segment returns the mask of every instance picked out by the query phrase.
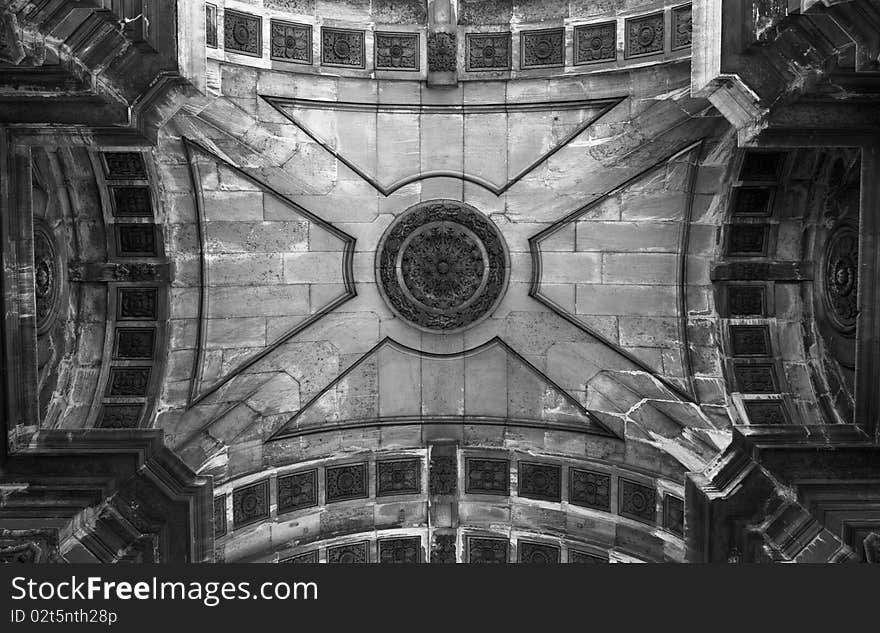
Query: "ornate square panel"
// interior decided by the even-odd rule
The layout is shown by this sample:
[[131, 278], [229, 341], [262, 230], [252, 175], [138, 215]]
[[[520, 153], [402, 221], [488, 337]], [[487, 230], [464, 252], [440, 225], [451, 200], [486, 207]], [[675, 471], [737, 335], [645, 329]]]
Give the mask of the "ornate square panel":
[[744, 401], [743, 404], [747, 414], [750, 424], [757, 425], [780, 424], [788, 424], [789, 422], [784, 405], [781, 401], [775, 400], [758, 400], [754, 401]]
[[111, 367], [108, 380], [107, 393], [108, 396], [123, 396], [142, 397], [146, 395], [151, 369], [148, 367]]
[[745, 155], [740, 173], [739, 180], [746, 182], [762, 182], [777, 183], [781, 177], [786, 154], [782, 152], [748, 151]]
[[524, 69], [533, 68], [559, 67], [565, 64], [565, 39], [564, 28], [520, 32], [520, 67]]
[[767, 256], [769, 226], [760, 224], [734, 224], [728, 226], [728, 235], [727, 254], [733, 256]]
[[734, 372], [739, 391], [743, 393], [778, 393], [779, 389], [774, 366], [768, 362], [764, 364], [738, 364], [734, 365]]
[[378, 461], [376, 465], [377, 487], [376, 496], [384, 496], [404, 494], [417, 494], [421, 492], [421, 459], [408, 459], [401, 460]]
[[218, 44], [218, 40], [217, 17], [218, 17], [217, 6], [207, 3], [206, 6], [206, 46], [213, 48], [217, 48]]
[[574, 64], [578, 65], [614, 61], [617, 56], [617, 26], [615, 21], [605, 23], [576, 26], [574, 30]]
[[260, 17], [226, 8], [224, 12], [224, 48], [228, 51], [258, 57], [262, 56], [262, 21]]
[[233, 490], [233, 526], [236, 528], [268, 518], [269, 514], [269, 480], [264, 480], [257, 483]]
[[115, 332], [115, 338], [113, 352], [113, 359], [125, 359], [130, 360], [151, 359], [154, 353], [155, 339], [155, 328], [117, 328]]
[[156, 230], [153, 224], [115, 224], [116, 234], [117, 256], [158, 256], [157, 248]]
[[519, 462], [518, 479], [518, 492], [519, 496], [550, 501], [561, 501], [561, 468], [557, 466], [523, 462]]
[[433, 564], [445, 564], [456, 563], [456, 538], [455, 534], [434, 534], [431, 552], [431, 558], [430, 562]]
[[509, 70], [511, 63], [511, 52], [510, 48], [511, 32], [502, 33], [467, 33], [466, 38], [466, 70], [474, 71]]
[[741, 186], [734, 188], [733, 192], [732, 211], [733, 215], [741, 217], [766, 217], [771, 215], [772, 211], [775, 189], [768, 187]]
[[419, 35], [414, 33], [382, 32], [378, 31], [375, 34], [375, 66], [377, 70], [418, 71], [420, 66], [419, 61]]
[[149, 186], [111, 186], [110, 189], [113, 215], [117, 217], [152, 217], [153, 213]]
[[418, 563], [422, 562], [421, 541], [421, 537], [412, 537], [381, 539], [378, 541], [379, 549], [379, 563]]
[[369, 562], [368, 550], [369, 542], [366, 541], [327, 548], [327, 562], [334, 564], [360, 564]]
[[139, 152], [104, 152], [102, 155], [108, 179], [118, 180], [121, 179], [146, 179], [147, 175], [143, 155]]
[[157, 320], [158, 288], [134, 288], [118, 287], [117, 292], [117, 320]]
[[277, 483], [278, 487], [278, 513], [292, 511], [317, 505], [317, 469], [278, 477]]
[[678, 50], [691, 46], [692, 40], [692, 4], [685, 5], [673, 8], [672, 13], [672, 50]]
[[429, 486], [431, 495], [450, 495], [456, 493], [458, 476], [457, 465], [457, 461], [454, 456], [440, 455], [435, 455], [431, 457], [429, 469]]
[[427, 41], [428, 69], [431, 72], [453, 72], [457, 70], [457, 42], [455, 33], [444, 33], [429, 33]]
[[226, 496], [224, 494], [223, 496], [215, 497], [213, 505], [213, 527], [215, 539], [227, 534], [227, 522], [226, 518], [227, 506]]
[[136, 404], [106, 404], [102, 406], [100, 416], [96, 425], [97, 428], [137, 428], [140, 422], [143, 410], [142, 405]]
[[339, 66], [365, 68], [365, 42], [364, 31], [328, 28], [323, 26], [321, 30], [322, 44], [322, 56], [321, 63], [330, 66]]
[[575, 505], [611, 512], [610, 492], [611, 476], [602, 473], [570, 468], [569, 473], [569, 502]]
[[506, 539], [475, 537], [467, 537], [468, 563], [495, 564], [508, 563], [508, 542]]
[[311, 25], [300, 24], [272, 19], [270, 23], [271, 35], [270, 57], [275, 60], [308, 64], [312, 64], [312, 29]]
[[316, 564], [319, 562], [318, 557], [318, 550], [312, 550], [312, 551], [279, 560], [279, 563], [290, 564]]
[[328, 467], [325, 472], [326, 484], [326, 502], [342, 501], [349, 499], [366, 498], [368, 494], [367, 485], [367, 467], [364, 463], [333, 467]]
[[664, 495], [664, 507], [663, 522], [664, 528], [680, 536], [684, 534], [683, 524], [684, 520], [684, 503], [682, 499], [669, 495]]
[[770, 355], [770, 338], [768, 326], [752, 326], [732, 325], [730, 328], [730, 337], [732, 352], [734, 356], [742, 357], [757, 356], [766, 356]]
[[576, 550], [568, 550], [568, 563], [577, 564], [602, 564], [608, 562], [607, 558], [600, 557], [592, 554]]
[[664, 52], [664, 13], [659, 13], [627, 19], [625, 24], [626, 42], [626, 57], [630, 58], [656, 54]]
[[729, 285], [727, 288], [727, 304], [729, 316], [736, 317], [755, 316], [762, 317], [766, 315], [766, 290], [764, 286], [745, 285], [741, 286]]
[[551, 545], [520, 540], [517, 545], [518, 551], [518, 559], [520, 563], [533, 564], [555, 564], [560, 563], [561, 555], [561, 551], [559, 547]]
[[466, 458], [466, 493], [509, 495], [509, 460]]
[[618, 481], [619, 489], [618, 513], [622, 516], [653, 525], [656, 520], [656, 492], [654, 488], [620, 477]]

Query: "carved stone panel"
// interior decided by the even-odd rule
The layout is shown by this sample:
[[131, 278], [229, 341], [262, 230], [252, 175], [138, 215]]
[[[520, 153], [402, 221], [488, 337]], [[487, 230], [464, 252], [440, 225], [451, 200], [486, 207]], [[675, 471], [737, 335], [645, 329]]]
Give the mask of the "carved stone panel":
[[257, 483], [233, 490], [233, 526], [237, 528], [268, 518], [269, 514], [269, 484], [268, 479]]
[[97, 428], [137, 428], [139, 425], [143, 409], [142, 405], [136, 404], [106, 404], [102, 406], [100, 415], [96, 425]]
[[769, 228], [767, 225], [755, 224], [733, 224], [728, 227], [729, 232], [727, 254], [731, 256], [766, 256], [768, 247], [768, 234]]
[[152, 217], [153, 213], [149, 186], [112, 186], [110, 188], [112, 203], [113, 215], [117, 217]]
[[129, 288], [119, 287], [117, 291], [117, 320], [156, 320], [158, 315], [158, 288]]
[[378, 541], [379, 551], [379, 562], [397, 564], [420, 563], [422, 559], [421, 545], [421, 541], [420, 537], [407, 537], [403, 538], [397, 538], [381, 539]]
[[207, 3], [206, 6], [206, 46], [213, 48], [218, 48], [218, 15], [217, 6]]
[[500, 233], [492, 222], [469, 205], [449, 200], [435, 200], [416, 205], [397, 218], [383, 235], [376, 260], [376, 275], [380, 291], [388, 306], [401, 318], [420, 329], [451, 332], [473, 326], [490, 315], [502, 298], [507, 284], [508, 270], [506, 248]]
[[458, 21], [460, 25], [473, 25], [506, 24], [510, 22], [512, 15], [513, 2], [509, 0], [460, 0], [458, 7], [459, 16]]
[[664, 495], [664, 509], [663, 522], [664, 528], [675, 534], [682, 536], [684, 535], [684, 500], [670, 495]]
[[501, 495], [509, 495], [509, 460], [466, 458], [466, 493], [471, 493]]
[[508, 542], [506, 539], [475, 537], [468, 537], [467, 541], [468, 549], [468, 562], [482, 564], [500, 564], [508, 562]]
[[277, 483], [278, 487], [278, 512], [281, 513], [316, 506], [318, 502], [317, 495], [317, 469], [278, 477]]
[[453, 534], [434, 534], [430, 562], [433, 564], [447, 564], [456, 563], [456, 536]]
[[511, 63], [511, 52], [510, 47], [511, 33], [506, 32], [502, 33], [468, 33], [466, 37], [466, 71], [488, 71], [509, 70]]
[[428, 59], [428, 68], [430, 72], [453, 72], [457, 70], [457, 46], [456, 33], [436, 32], [428, 33], [427, 45]]
[[360, 542], [327, 548], [327, 562], [333, 564], [363, 564], [369, 562], [368, 553], [369, 541]]
[[107, 396], [125, 396], [142, 397], [146, 395], [147, 388], [151, 371], [149, 367], [139, 367], [129, 368], [115, 367], [110, 369], [108, 381], [107, 392]]
[[116, 328], [113, 352], [113, 358], [131, 360], [149, 359], [153, 358], [155, 343], [155, 329], [151, 328]]
[[766, 364], [738, 364], [734, 366], [734, 372], [739, 391], [743, 393], [777, 393], [779, 390], [774, 366], [768, 363]]
[[318, 550], [312, 550], [312, 551], [279, 560], [279, 563], [292, 564], [316, 564], [319, 562], [318, 557]]
[[520, 66], [524, 69], [531, 68], [564, 67], [565, 59], [565, 39], [564, 28], [530, 31], [523, 31], [520, 35]]
[[518, 480], [519, 496], [549, 501], [561, 501], [561, 468], [557, 466], [519, 462]]
[[675, 7], [672, 11], [672, 50], [679, 50], [691, 46], [692, 40], [692, 5], [688, 4], [680, 7]]
[[377, 70], [408, 71], [419, 71], [419, 35], [415, 33], [377, 32], [375, 34], [375, 66]]
[[325, 472], [326, 482], [326, 502], [331, 502], [351, 499], [364, 498], [368, 497], [367, 480], [367, 467], [364, 463], [333, 467], [328, 467]]
[[561, 556], [561, 551], [559, 547], [550, 545], [520, 540], [517, 545], [519, 562], [527, 564], [556, 564], [560, 562]]
[[823, 296], [828, 316], [833, 326], [844, 334], [854, 334], [858, 313], [858, 273], [859, 239], [856, 229], [850, 225], [844, 224], [835, 229], [827, 241], [822, 275]]
[[262, 56], [262, 21], [260, 17], [226, 8], [224, 14], [224, 46], [227, 51], [258, 57]]
[[768, 326], [753, 326], [731, 325], [730, 330], [731, 351], [733, 355], [738, 357], [761, 356], [766, 356], [770, 355], [770, 338]]
[[436, 455], [431, 458], [429, 473], [429, 486], [431, 495], [450, 495], [456, 493], [458, 476], [457, 467], [457, 462], [454, 456]]
[[625, 26], [626, 38], [626, 57], [630, 58], [656, 54], [664, 52], [664, 13], [655, 14], [628, 19]]
[[616, 60], [617, 54], [617, 26], [615, 22], [607, 22], [607, 23], [576, 26], [574, 30], [574, 65], [588, 64], [612, 61]]
[[312, 29], [311, 25], [300, 24], [275, 20], [271, 20], [271, 44], [270, 55], [273, 60], [308, 64], [312, 64]]
[[774, 189], [770, 187], [741, 186], [734, 189], [733, 194], [732, 211], [733, 215], [741, 217], [745, 216], [768, 217], [772, 212], [772, 207], [774, 196]]
[[154, 225], [150, 224], [115, 224], [116, 232], [117, 254], [124, 257], [139, 256], [151, 257], [158, 255], [157, 247], [156, 232]]
[[227, 523], [226, 518], [227, 508], [226, 503], [227, 503], [225, 494], [224, 496], [215, 497], [213, 507], [213, 527], [215, 539], [226, 535], [227, 531]]
[[421, 492], [421, 459], [408, 459], [406, 460], [380, 461], [376, 463], [377, 487], [376, 496], [384, 496], [406, 494], [417, 494]]
[[427, 3], [423, 0], [373, 0], [371, 6], [371, 13], [375, 22], [382, 24], [425, 24], [427, 20]]
[[781, 401], [773, 400], [757, 400], [755, 401], [744, 401], [743, 404], [747, 414], [750, 424], [757, 425], [780, 424], [789, 424], [784, 405]]
[[143, 155], [139, 152], [104, 152], [102, 155], [106, 169], [107, 178], [115, 180], [126, 179], [146, 179], [147, 175]]
[[602, 473], [570, 468], [569, 473], [569, 500], [571, 504], [610, 512], [611, 508], [610, 494], [611, 482], [610, 476]]
[[622, 516], [653, 525], [656, 520], [656, 492], [654, 488], [623, 478], [618, 478], [619, 492], [618, 512]]
[[577, 550], [568, 550], [568, 562], [574, 564], [599, 564], [608, 563], [608, 559]]
[[330, 66], [337, 66], [365, 68], [365, 46], [364, 31], [328, 28], [323, 26], [321, 30], [322, 44], [322, 64]]
[[51, 231], [44, 223], [35, 221], [33, 234], [34, 264], [34, 279], [36, 316], [36, 325], [38, 334], [42, 334], [50, 330], [58, 315], [62, 291], [62, 285], [63, 279], [61, 265], [54, 238]]
[[766, 303], [765, 299], [766, 291], [763, 286], [734, 286], [732, 285], [727, 287], [727, 303], [729, 315], [733, 317], [761, 317], [766, 316]]

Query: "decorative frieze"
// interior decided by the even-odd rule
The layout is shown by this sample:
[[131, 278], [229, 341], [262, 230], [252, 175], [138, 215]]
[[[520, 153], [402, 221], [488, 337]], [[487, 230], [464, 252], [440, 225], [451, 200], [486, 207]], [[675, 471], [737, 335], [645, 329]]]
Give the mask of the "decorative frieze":
[[565, 64], [565, 39], [564, 28], [531, 31], [523, 31], [520, 35], [520, 67], [524, 69], [535, 68], [559, 67]]
[[375, 66], [377, 70], [408, 71], [419, 71], [419, 35], [415, 33], [406, 33], [384, 32], [376, 31], [374, 40], [375, 52]]
[[308, 64], [312, 63], [312, 26], [277, 20], [271, 20], [271, 44], [270, 55], [273, 60]]
[[625, 24], [626, 42], [626, 57], [630, 58], [658, 54], [664, 52], [664, 13], [659, 13], [627, 19]]
[[269, 483], [267, 479], [253, 484], [233, 490], [233, 527], [238, 528], [268, 518], [269, 514]]
[[321, 27], [322, 47], [322, 64], [330, 66], [339, 66], [359, 68], [365, 68], [365, 38], [364, 31]]
[[278, 477], [277, 483], [278, 489], [278, 513], [288, 512], [310, 507], [316, 506], [318, 502], [317, 495], [317, 470], [306, 471]]
[[251, 56], [260, 57], [262, 53], [262, 19], [258, 16], [232, 10], [227, 8], [224, 12], [224, 48], [228, 51]]
[[511, 56], [510, 48], [511, 32], [501, 33], [468, 33], [466, 37], [466, 71], [495, 71], [510, 70]]
[[574, 64], [577, 65], [607, 62], [616, 60], [617, 54], [617, 26], [615, 22], [608, 22], [599, 24], [591, 24], [576, 26], [574, 30]]

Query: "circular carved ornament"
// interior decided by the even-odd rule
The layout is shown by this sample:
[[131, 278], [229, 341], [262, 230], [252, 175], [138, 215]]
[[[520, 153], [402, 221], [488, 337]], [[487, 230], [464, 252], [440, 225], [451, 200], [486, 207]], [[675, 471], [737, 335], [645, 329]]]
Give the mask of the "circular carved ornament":
[[420, 329], [437, 332], [455, 332], [474, 325], [491, 314], [503, 297], [509, 272], [507, 251], [502, 236], [492, 222], [469, 205], [449, 200], [436, 200], [419, 204], [406, 211], [388, 228], [381, 241], [376, 255], [376, 278], [382, 296], [395, 314]]
[[51, 328], [57, 314], [61, 291], [61, 272], [60, 263], [54, 239], [49, 229], [41, 223], [34, 223], [34, 269], [35, 291], [36, 324], [38, 334], [43, 334]]
[[854, 227], [847, 225], [841, 225], [832, 234], [827, 242], [824, 263], [824, 298], [830, 321], [836, 328], [845, 333], [850, 333], [855, 330], [858, 311], [858, 249], [859, 245], [858, 234]]
[[656, 37], [656, 31], [652, 26], [648, 25], [644, 25], [640, 30], [638, 35], [638, 39], [639, 43], [643, 46], [647, 46], [651, 45], [654, 41]]
[[250, 39], [250, 33], [247, 25], [243, 23], [240, 23], [235, 25], [233, 29], [233, 37], [235, 41], [239, 46], [243, 46], [247, 45]]

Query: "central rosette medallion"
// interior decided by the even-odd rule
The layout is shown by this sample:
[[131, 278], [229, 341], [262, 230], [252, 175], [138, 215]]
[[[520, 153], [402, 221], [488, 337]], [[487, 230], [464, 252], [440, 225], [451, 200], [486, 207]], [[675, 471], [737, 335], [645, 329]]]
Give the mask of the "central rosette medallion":
[[406, 211], [390, 226], [381, 240], [377, 254], [376, 271], [380, 291], [391, 309], [399, 316], [416, 327], [433, 331], [452, 332], [471, 326], [490, 315], [503, 296], [508, 276], [508, 257], [502, 237], [491, 221], [469, 205], [451, 200], [436, 200], [419, 204]]

